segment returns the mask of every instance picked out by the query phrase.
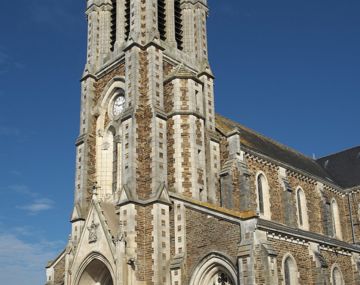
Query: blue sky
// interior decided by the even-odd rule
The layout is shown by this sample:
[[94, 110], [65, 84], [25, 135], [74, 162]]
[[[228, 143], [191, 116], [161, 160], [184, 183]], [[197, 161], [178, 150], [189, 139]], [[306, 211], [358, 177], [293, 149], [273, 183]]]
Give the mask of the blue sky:
[[[44, 283], [44, 264], [61, 250], [66, 242], [70, 226], [68, 222], [73, 203], [74, 157], [75, 152], [74, 143], [78, 133], [80, 87], [79, 83], [85, 59], [86, 27], [84, 12], [85, 1], [63, 0], [20, 0], [3, 3], [0, 13], [0, 190], [2, 200], [0, 211], [0, 284], [35, 285]], [[278, 0], [210, 0], [209, 37], [210, 60], [216, 77], [216, 107], [218, 112], [300, 151], [310, 156], [314, 154], [318, 157], [360, 144], [359, 124], [360, 90], [360, 0], [304, 0], [300, 1]]]

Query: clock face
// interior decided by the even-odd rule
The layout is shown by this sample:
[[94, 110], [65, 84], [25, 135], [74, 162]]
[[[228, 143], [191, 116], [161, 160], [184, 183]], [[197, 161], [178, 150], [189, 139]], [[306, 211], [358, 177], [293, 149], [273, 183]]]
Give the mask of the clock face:
[[120, 96], [116, 98], [113, 104], [113, 116], [115, 116], [115, 117], [120, 115], [124, 109], [125, 105], [125, 98], [124, 96]]

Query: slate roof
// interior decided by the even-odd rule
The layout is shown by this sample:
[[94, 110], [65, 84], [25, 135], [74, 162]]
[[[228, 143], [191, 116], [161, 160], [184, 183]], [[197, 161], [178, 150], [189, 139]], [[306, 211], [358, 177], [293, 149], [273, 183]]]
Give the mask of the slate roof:
[[360, 186], [360, 146], [358, 146], [321, 158], [316, 161], [331, 175], [338, 185], [344, 188], [351, 188], [356, 186]]
[[217, 114], [216, 119], [216, 125], [218, 130], [224, 134], [237, 129], [240, 131], [241, 141], [242, 146], [250, 150], [261, 154], [305, 172], [313, 175], [335, 184], [336, 184], [332, 177], [317, 161], [303, 154], [262, 135], [238, 123]]

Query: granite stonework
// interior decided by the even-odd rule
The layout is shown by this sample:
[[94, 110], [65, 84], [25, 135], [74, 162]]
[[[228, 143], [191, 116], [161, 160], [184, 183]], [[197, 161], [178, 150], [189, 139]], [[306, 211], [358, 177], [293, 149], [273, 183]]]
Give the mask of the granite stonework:
[[207, 0], [88, 0], [86, 13], [88, 22], [88, 46], [87, 59], [82, 80], [80, 134], [76, 144], [77, 153], [74, 209], [71, 218], [71, 235], [64, 251], [47, 265], [46, 271], [47, 285], [199, 285], [312, 284], [317, 285], [360, 284], [360, 194], [359, 175], [356, 169], [360, 169], [360, 148], [354, 148], [316, 161], [215, 113], [214, 105], [214, 79], [208, 60], [206, 21], [208, 13]]

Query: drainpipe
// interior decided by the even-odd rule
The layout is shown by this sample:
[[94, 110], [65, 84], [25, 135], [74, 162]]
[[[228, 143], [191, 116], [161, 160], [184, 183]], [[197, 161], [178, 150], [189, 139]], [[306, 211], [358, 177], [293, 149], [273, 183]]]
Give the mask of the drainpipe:
[[353, 244], [355, 244], [355, 239], [354, 224], [353, 220], [352, 209], [351, 205], [350, 196], [352, 196], [352, 193], [349, 193], [348, 196], [348, 204], [350, 216], [351, 225], [352, 235]]

